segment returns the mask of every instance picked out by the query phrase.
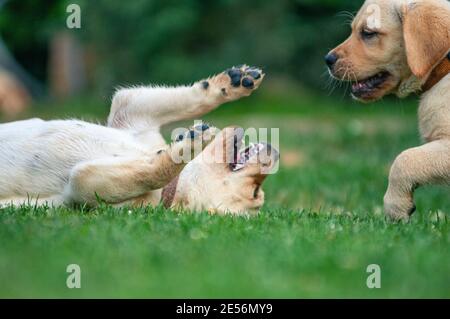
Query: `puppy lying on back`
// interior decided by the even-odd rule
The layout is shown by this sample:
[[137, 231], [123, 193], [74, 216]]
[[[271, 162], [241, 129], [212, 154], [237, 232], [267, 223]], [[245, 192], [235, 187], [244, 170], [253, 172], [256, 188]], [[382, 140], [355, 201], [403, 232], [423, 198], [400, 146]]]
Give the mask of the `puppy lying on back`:
[[[44, 121], [39, 119], [0, 124], [0, 205], [31, 203], [55, 205], [86, 204], [94, 207], [100, 199], [112, 205], [156, 205], [162, 201], [165, 206], [222, 213], [255, 213], [263, 205], [264, 195], [261, 186], [269, 170], [278, 161], [278, 152], [266, 144], [256, 144], [241, 150], [243, 134], [243, 129], [229, 127], [216, 134], [215, 129], [204, 124], [194, 127], [177, 137], [171, 145], [166, 144], [160, 132], [161, 126], [178, 121], [199, 117], [211, 111], [220, 105], [249, 95], [258, 88], [264, 76], [259, 69], [244, 66], [240, 68], [234, 68], [190, 86], [176, 87], [144, 87], [119, 90], [114, 96], [107, 126], [103, 126], [77, 120]], [[199, 155], [194, 152], [199, 145]], [[196, 155], [190, 163], [185, 162]]]
[[415, 210], [413, 194], [417, 187], [427, 184], [450, 184], [450, 25], [450, 2], [443, 0], [367, 0], [353, 22], [351, 36], [326, 56], [326, 60], [332, 75], [339, 79], [352, 82], [352, 94], [355, 99], [366, 102], [375, 101], [388, 94], [393, 93], [403, 97], [415, 92], [422, 94], [419, 110], [419, 124], [421, 135], [426, 144], [405, 151], [397, 157], [391, 169], [388, 189], [384, 198], [385, 212], [395, 219], [407, 219]]

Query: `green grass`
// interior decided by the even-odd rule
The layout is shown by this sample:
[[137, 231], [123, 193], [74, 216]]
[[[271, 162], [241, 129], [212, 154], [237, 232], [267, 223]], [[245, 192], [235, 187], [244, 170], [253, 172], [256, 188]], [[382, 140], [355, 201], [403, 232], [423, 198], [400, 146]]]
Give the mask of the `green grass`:
[[[396, 155], [405, 149], [419, 144], [414, 101], [401, 102], [388, 100], [369, 106], [362, 106], [343, 100], [317, 97], [304, 94], [287, 99], [259, 94], [255, 97], [223, 107], [207, 116], [207, 120], [219, 126], [235, 124], [245, 127], [280, 127], [281, 168], [277, 174], [268, 178], [265, 184], [266, 204], [260, 216], [253, 218], [223, 217], [204, 214], [178, 214], [159, 207], [133, 210], [101, 207], [93, 211], [78, 211], [66, 209], [24, 207], [19, 209], [8, 208], [0, 209], [0, 297], [279, 297], [294, 298], [325, 297], [407, 297], [450, 297], [450, 203], [448, 187], [428, 187], [417, 191], [417, 212], [409, 224], [393, 224], [386, 221], [382, 211], [382, 199], [386, 186], [389, 167]], [[87, 119], [105, 117], [108, 108], [97, 108], [95, 101], [84, 101], [38, 107], [36, 112], [42, 117], [74, 116], [82, 110]], [[66, 286], [66, 266], [73, 263], [80, 264], [82, 272], [82, 288], [69, 290]], [[382, 289], [368, 289], [366, 285], [366, 266], [377, 263], [382, 268]]]

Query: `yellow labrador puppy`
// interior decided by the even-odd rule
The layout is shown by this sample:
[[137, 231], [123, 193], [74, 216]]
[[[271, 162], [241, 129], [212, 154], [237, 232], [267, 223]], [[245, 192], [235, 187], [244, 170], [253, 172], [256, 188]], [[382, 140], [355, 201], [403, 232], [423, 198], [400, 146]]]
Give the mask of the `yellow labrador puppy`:
[[339, 79], [352, 82], [352, 94], [355, 99], [365, 102], [374, 101], [390, 93], [403, 97], [418, 91], [422, 95], [419, 110], [419, 123], [421, 135], [426, 144], [405, 151], [397, 157], [391, 169], [389, 180], [389, 186], [384, 199], [385, 212], [394, 219], [407, 219], [415, 210], [413, 195], [415, 189], [422, 185], [435, 183], [450, 184], [450, 24], [450, 2], [443, 0], [367, 0], [352, 23], [352, 34], [347, 40], [329, 53], [325, 58], [332, 75]]
[[265, 201], [261, 185], [268, 172], [278, 159], [278, 152], [268, 144], [258, 143], [242, 149], [243, 129], [229, 127], [216, 134], [213, 128], [205, 124], [199, 125], [177, 136], [171, 146], [166, 144], [160, 132], [161, 126], [178, 121], [199, 117], [225, 103], [251, 94], [260, 84], [264, 76], [260, 69], [243, 66], [230, 69], [216, 76], [197, 82], [191, 86], [171, 87], [146, 87], [122, 89], [115, 94], [106, 126], [75, 120], [45, 121], [38, 119], [0, 124], [0, 205], [31, 203], [56, 205], [77, 204], [97, 205], [99, 199], [114, 205], [139, 205], [163, 203], [167, 207], [178, 207], [222, 213], [256, 213]]

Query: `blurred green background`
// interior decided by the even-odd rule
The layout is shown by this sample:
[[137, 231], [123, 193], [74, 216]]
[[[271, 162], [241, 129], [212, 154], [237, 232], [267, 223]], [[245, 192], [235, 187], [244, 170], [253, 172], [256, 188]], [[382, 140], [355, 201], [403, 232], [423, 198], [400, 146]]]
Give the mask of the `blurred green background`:
[[[253, 1], [223, 0], [212, 1], [200, 0], [168, 1], [150, 0], [136, 0], [125, 3], [118, 0], [76, 1], [56, 0], [50, 1], [28, 0], [9, 0], [4, 2], [0, 12], [0, 35], [20, 64], [46, 88], [49, 81], [49, 61], [52, 41], [62, 31], [81, 41], [85, 58], [86, 78], [84, 92], [102, 97], [111, 95], [112, 88], [121, 85], [145, 83], [164, 83], [173, 84], [191, 82], [235, 64], [245, 63], [262, 66], [274, 81], [279, 78], [297, 82], [306, 87], [322, 91], [328, 77], [322, 57], [336, 44], [345, 38], [348, 32], [349, 12], [355, 12], [361, 4], [361, 0], [289, 0], [271, 1], [257, 0]], [[66, 8], [69, 3], [79, 4], [81, 9], [81, 28], [69, 30], [66, 26]]]

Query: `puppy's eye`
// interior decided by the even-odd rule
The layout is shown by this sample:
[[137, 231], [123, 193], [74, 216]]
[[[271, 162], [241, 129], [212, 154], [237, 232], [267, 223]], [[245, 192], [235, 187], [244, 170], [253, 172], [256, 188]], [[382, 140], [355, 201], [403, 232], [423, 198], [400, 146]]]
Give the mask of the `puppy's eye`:
[[366, 29], [363, 29], [361, 32], [361, 34], [362, 38], [368, 40], [376, 37], [377, 35], [378, 37], [378, 32]]

